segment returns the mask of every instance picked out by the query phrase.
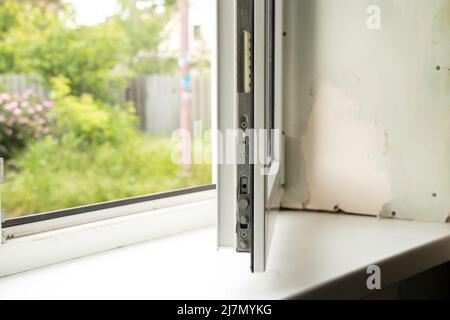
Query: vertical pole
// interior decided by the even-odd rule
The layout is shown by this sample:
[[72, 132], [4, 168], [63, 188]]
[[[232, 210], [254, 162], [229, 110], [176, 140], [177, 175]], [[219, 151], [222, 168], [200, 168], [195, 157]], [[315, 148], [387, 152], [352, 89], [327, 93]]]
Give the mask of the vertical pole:
[[192, 135], [191, 120], [191, 85], [190, 64], [189, 41], [189, 19], [188, 21], [189, 7], [188, 0], [178, 0], [178, 4], [180, 15], [180, 59], [179, 63], [180, 71], [180, 127], [183, 133], [182, 142], [182, 162], [187, 170], [191, 162], [191, 139]]

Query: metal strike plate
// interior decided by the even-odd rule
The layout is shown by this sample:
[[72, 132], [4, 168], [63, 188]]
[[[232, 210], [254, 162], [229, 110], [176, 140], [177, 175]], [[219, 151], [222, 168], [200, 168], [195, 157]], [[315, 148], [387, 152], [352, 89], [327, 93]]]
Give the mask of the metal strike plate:
[[237, 169], [236, 184], [237, 188], [236, 193], [236, 234], [237, 252], [251, 253], [253, 246], [253, 168], [252, 162], [253, 154], [253, 140], [252, 133], [254, 126], [254, 61], [253, 57], [254, 47], [253, 41], [254, 29], [254, 0], [238, 0], [236, 9], [237, 21], [236, 31], [237, 45], [237, 103], [238, 107], [237, 126], [240, 130], [238, 135], [237, 146]]
[[250, 32], [246, 31], [244, 31], [244, 37], [243, 41], [244, 51], [244, 57], [243, 62], [244, 64], [243, 69], [244, 75], [243, 73], [244, 85], [244, 93], [250, 93], [252, 90], [252, 50], [251, 52], [252, 44], [252, 38]]

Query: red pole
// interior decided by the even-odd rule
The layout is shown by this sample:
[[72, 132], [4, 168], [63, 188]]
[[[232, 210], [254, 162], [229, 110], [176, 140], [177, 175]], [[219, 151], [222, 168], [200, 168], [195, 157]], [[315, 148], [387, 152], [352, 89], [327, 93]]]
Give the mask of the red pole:
[[189, 41], [189, 19], [188, 21], [189, 7], [188, 0], [178, 0], [178, 3], [180, 15], [180, 64], [179, 62], [180, 70], [180, 127], [185, 133], [189, 132], [189, 137], [185, 134], [183, 135], [182, 148], [182, 162], [187, 168], [191, 162], [191, 138], [192, 134], [191, 121], [191, 87], [190, 64]]

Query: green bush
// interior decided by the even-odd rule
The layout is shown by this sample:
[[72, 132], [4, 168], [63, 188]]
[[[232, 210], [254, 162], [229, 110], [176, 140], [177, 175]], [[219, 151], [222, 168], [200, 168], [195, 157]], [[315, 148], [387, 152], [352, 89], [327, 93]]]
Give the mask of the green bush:
[[71, 80], [73, 94], [77, 96], [88, 93], [101, 100], [113, 104], [122, 103], [121, 97], [131, 78], [138, 74], [161, 73], [176, 73], [178, 66], [176, 58], [161, 58], [158, 54], [158, 47], [164, 38], [163, 30], [177, 8], [175, 0], [159, 1], [150, 7], [141, 8], [136, 0], [118, 0], [117, 14], [94, 26], [79, 25], [76, 20], [76, 12], [71, 4], [62, 2], [55, 6], [49, 6], [49, 1], [21, 0], [0, 0], [0, 73], [29, 74], [38, 74], [49, 88], [52, 78], [61, 75]]
[[171, 161], [172, 144], [169, 138], [153, 137], [140, 134], [133, 139], [124, 143], [114, 145], [107, 143], [93, 147], [87, 147], [81, 151], [78, 145], [67, 142], [63, 144], [52, 136], [33, 143], [13, 160], [8, 162], [6, 170], [6, 180], [2, 190], [3, 207], [7, 210], [8, 218], [28, 214], [44, 212], [155, 193], [187, 187], [203, 185], [211, 183], [211, 165], [201, 165], [193, 166], [189, 172], [185, 172], [182, 168]]
[[86, 94], [79, 97], [71, 95], [70, 81], [63, 77], [52, 79], [53, 89], [51, 97], [55, 102], [50, 111], [52, 122], [51, 134], [39, 140], [29, 140], [25, 149], [16, 149], [12, 159], [7, 161], [6, 181], [2, 190], [4, 208], [6, 208], [8, 217], [39, 213], [160, 192], [198, 185], [209, 184], [211, 180], [211, 165], [194, 166], [187, 172], [172, 162], [172, 152], [177, 142], [161, 137], [151, 137], [136, 129], [137, 118], [131, 106], [124, 110], [96, 100], [91, 96]]
[[100, 101], [96, 100], [90, 95], [84, 94], [80, 97], [70, 95], [71, 91], [70, 84], [70, 80], [62, 77], [52, 79], [53, 90], [52, 95], [52, 99], [56, 102], [52, 111], [55, 122], [55, 135], [63, 140], [75, 141], [78, 146], [83, 147], [87, 145], [109, 143], [115, 144], [128, 141], [138, 134], [136, 127], [138, 120], [131, 104], [125, 109], [114, 107]]

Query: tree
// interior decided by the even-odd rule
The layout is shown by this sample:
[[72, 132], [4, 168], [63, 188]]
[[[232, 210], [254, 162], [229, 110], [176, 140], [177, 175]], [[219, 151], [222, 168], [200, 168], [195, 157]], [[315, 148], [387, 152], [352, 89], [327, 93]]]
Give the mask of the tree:
[[161, 33], [176, 8], [175, 0], [167, 0], [163, 2], [150, 0], [119, 0], [119, 12], [103, 23], [92, 26], [81, 26], [76, 23], [74, 8], [70, 5], [59, 0], [0, 0], [0, 73], [38, 74], [42, 77], [46, 85], [50, 86], [50, 80], [55, 77], [62, 76], [70, 80], [73, 94], [79, 96], [85, 93], [90, 93], [97, 99], [110, 103], [118, 102], [131, 77], [138, 73], [176, 72], [177, 64], [176, 59], [162, 59], [156, 54], [161, 38]]
[[149, 0], [118, 0], [120, 9], [116, 17], [115, 17], [122, 26], [130, 40], [131, 48], [131, 54], [128, 63], [130, 69], [137, 73], [146, 73], [144, 74], [159, 73], [176, 72], [177, 68], [177, 60], [170, 57], [165, 58], [158, 55], [158, 47], [162, 39], [162, 33], [167, 23], [173, 14], [177, 9], [176, 0], [166, 0], [162, 2]]
[[[73, 10], [70, 6], [62, 6], [57, 10], [52, 6], [48, 5], [42, 6], [44, 2], [37, 0], [32, 2], [4, 0], [0, 6], [0, 17], [5, 16], [10, 23], [0, 24], [0, 53], [0, 73], [22, 73], [39, 74], [48, 86], [52, 77], [63, 76], [71, 80], [72, 86], [72, 91], [76, 96], [85, 93], [91, 93], [97, 98], [110, 102], [117, 102], [113, 92], [124, 91], [130, 74], [125, 63], [129, 60], [130, 50], [130, 42], [122, 27], [116, 21], [111, 20], [99, 25], [90, 27], [76, 26]], [[57, 3], [52, 0], [50, 4]]]

